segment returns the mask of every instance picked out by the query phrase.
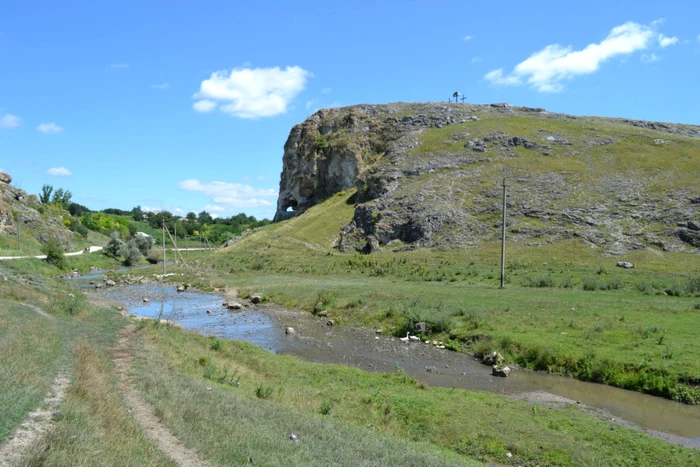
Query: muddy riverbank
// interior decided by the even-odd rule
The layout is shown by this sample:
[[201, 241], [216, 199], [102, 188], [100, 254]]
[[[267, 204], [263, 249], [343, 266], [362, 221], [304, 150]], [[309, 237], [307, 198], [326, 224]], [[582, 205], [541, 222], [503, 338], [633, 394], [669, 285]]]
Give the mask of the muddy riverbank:
[[[374, 330], [328, 325], [327, 320], [314, 317], [307, 313], [284, 309], [275, 305], [255, 305], [248, 303], [241, 311], [232, 312], [221, 305], [227, 298], [218, 295], [187, 291], [178, 293], [173, 285], [140, 284], [99, 289], [88, 288], [94, 299], [124, 306], [133, 315], [167, 320], [179, 323], [186, 329], [230, 339], [246, 340], [274, 353], [293, 355], [314, 362], [344, 364], [371, 371], [391, 372], [400, 367], [427, 385], [487, 391], [511, 396], [544, 405], [573, 404], [613, 422], [641, 428], [657, 437], [679, 444], [700, 449], [700, 407], [685, 405], [656, 397], [603, 385], [583, 382], [570, 378], [529, 371], [515, 371], [507, 378], [492, 377], [490, 367], [480, 364], [471, 356], [437, 348], [420, 342], [407, 343], [390, 336], [377, 335]], [[294, 328], [294, 334], [285, 334], [286, 325]]]

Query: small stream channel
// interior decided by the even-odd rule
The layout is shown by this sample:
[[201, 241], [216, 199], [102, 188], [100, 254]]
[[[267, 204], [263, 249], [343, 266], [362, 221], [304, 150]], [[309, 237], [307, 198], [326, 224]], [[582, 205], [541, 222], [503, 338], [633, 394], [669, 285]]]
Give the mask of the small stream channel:
[[[603, 385], [579, 381], [575, 379], [530, 371], [515, 371], [507, 378], [493, 377], [489, 368], [468, 355], [435, 348], [420, 342], [405, 343], [396, 338], [376, 335], [372, 330], [347, 327], [329, 327], [324, 320], [273, 305], [250, 306], [239, 312], [231, 312], [222, 306], [224, 298], [218, 295], [187, 291], [178, 294], [174, 286], [148, 285], [133, 285], [96, 290], [92, 293], [115, 303], [122, 303], [132, 315], [165, 319], [179, 323], [186, 329], [224, 338], [248, 341], [274, 353], [293, 355], [309, 361], [344, 364], [371, 371], [392, 372], [399, 366], [428, 385], [486, 391], [513, 396], [534, 402], [578, 402], [603, 411], [607, 415], [638, 426], [655, 435], [673, 442], [700, 449], [700, 406], [688, 406], [665, 399]], [[100, 280], [99, 271], [76, 281], [86, 287], [89, 280]], [[284, 333], [285, 326], [293, 326], [297, 333], [288, 335]], [[151, 300], [144, 304], [143, 298]]]

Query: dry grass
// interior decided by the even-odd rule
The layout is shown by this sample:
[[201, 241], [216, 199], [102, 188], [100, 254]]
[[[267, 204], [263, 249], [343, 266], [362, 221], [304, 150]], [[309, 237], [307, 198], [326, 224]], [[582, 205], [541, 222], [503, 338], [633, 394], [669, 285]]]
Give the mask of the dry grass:
[[48, 465], [57, 466], [114, 466], [118, 465], [151, 466], [175, 465], [147, 439], [142, 430], [127, 411], [117, 389], [109, 361], [94, 347], [82, 340], [75, 345], [76, 370], [75, 380], [68, 390], [65, 402], [56, 418], [53, 430], [43, 439], [31, 447], [26, 457], [26, 464], [32, 466]]

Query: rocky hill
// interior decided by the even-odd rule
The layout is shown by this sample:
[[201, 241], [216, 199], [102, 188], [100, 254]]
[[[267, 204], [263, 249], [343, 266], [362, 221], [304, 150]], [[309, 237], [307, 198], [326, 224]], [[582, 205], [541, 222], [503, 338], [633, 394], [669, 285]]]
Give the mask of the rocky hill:
[[5, 246], [12, 249], [16, 248], [17, 227], [24, 244], [23, 248], [29, 249], [23, 253], [38, 253], [40, 244], [45, 243], [52, 238], [56, 239], [66, 250], [74, 250], [81, 239], [77, 233], [70, 231], [63, 221], [63, 210], [55, 207], [42, 205], [37, 196], [33, 194], [28, 194], [23, 190], [11, 186], [12, 178], [7, 174], [0, 172], [0, 247]]
[[652, 246], [668, 251], [700, 252], [700, 127], [632, 120], [572, 116], [504, 104], [478, 105], [434, 103], [419, 104], [397, 103], [321, 110], [293, 128], [285, 145], [276, 222], [299, 214], [336, 192], [357, 187], [353, 220], [338, 233], [337, 249], [371, 252], [379, 248], [403, 249], [421, 247], [453, 248], [477, 245], [500, 238], [501, 197], [503, 178], [508, 186], [508, 234], [511, 240], [534, 246], [576, 237], [607, 253], [616, 254]]

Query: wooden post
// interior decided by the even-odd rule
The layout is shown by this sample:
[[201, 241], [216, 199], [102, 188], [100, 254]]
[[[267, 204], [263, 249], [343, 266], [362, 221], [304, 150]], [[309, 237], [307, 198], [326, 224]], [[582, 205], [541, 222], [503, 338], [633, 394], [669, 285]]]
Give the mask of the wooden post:
[[167, 274], [166, 273], [166, 258], [165, 237], [165, 227], [164, 218], [162, 221], [162, 235], [163, 255], [163, 275]]
[[503, 182], [503, 196], [502, 219], [502, 241], [501, 264], [500, 288], [504, 288], [505, 270], [505, 246], [506, 224], [506, 211], [507, 207], [506, 202], [506, 198], [507, 194], [506, 189], [506, 181], [504, 177]]

